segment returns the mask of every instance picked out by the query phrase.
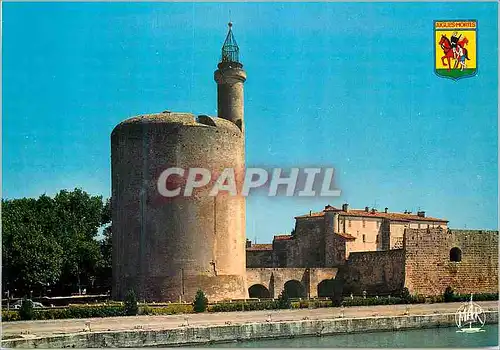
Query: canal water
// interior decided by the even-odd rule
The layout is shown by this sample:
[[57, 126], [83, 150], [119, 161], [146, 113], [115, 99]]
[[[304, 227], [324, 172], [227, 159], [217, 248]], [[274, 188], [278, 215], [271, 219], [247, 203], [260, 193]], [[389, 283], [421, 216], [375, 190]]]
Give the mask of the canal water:
[[267, 348], [294, 347], [300, 348], [311, 347], [317, 348], [324, 347], [333, 348], [337, 347], [342, 348], [433, 348], [465, 348], [498, 346], [499, 342], [498, 324], [492, 324], [483, 326], [484, 332], [467, 334], [468, 333], [457, 333], [457, 328], [453, 327], [384, 332], [349, 334], [318, 337], [306, 337], [285, 339], [249, 341], [207, 345], [202, 347], [217, 347], [258, 348], [263, 347]]

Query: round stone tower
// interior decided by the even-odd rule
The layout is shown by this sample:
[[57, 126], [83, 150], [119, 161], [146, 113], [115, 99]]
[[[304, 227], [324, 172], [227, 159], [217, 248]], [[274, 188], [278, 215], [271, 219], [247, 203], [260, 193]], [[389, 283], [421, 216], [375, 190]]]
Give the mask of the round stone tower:
[[[217, 72], [219, 118], [181, 113], [166, 112], [135, 117], [125, 120], [116, 126], [111, 135], [112, 206], [113, 244], [113, 298], [123, 299], [128, 290], [134, 290], [140, 299], [152, 301], [165, 301], [192, 300], [198, 288], [203, 290], [210, 301], [245, 298], [247, 294], [245, 274], [245, 198], [220, 191], [216, 196], [209, 195], [213, 183], [225, 168], [235, 169], [237, 186], [242, 182], [245, 165], [243, 122], [243, 83], [245, 75], [237, 55], [228, 57], [227, 37]], [[191, 196], [184, 196], [182, 183], [190, 168], [204, 168], [212, 173], [211, 183], [194, 191]], [[164, 197], [158, 189], [163, 184], [158, 181], [164, 170], [174, 167], [186, 170], [183, 177], [166, 179], [166, 188], [181, 187], [181, 195], [174, 197]], [[234, 43], [231, 52], [238, 51], [230, 26], [228, 35]]]

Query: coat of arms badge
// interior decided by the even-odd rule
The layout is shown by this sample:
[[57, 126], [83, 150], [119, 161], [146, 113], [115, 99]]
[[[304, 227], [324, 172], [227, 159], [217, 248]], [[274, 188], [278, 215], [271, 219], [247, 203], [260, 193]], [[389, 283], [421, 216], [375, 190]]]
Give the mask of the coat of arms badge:
[[434, 22], [434, 58], [435, 72], [438, 76], [448, 78], [455, 80], [462, 78], [473, 76], [477, 74], [477, 20], [440, 20]]

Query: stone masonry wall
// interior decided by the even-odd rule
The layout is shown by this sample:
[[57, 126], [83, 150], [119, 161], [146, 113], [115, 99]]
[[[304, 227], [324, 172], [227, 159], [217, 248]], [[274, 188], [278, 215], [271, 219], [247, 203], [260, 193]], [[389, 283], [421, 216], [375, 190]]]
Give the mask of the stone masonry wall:
[[345, 266], [342, 270], [344, 285], [343, 294], [353, 293], [355, 295], [361, 295], [364, 290], [370, 295], [396, 294], [404, 287], [404, 251], [400, 249], [398, 250], [368, 252], [352, 252]]
[[305, 296], [316, 297], [318, 285], [324, 280], [335, 279], [337, 272], [337, 268], [247, 268], [246, 273], [248, 287], [259, 284], [265, 287], [269, 290], [271, 297], [277, 298], [284, 288], [286, 282], [291, 281], [298, 281], [303, 287], [306, 292]]
[[[407, 229], [405, 233], [405, 284], [412, 294], [433, 295], [438, 295], [443, 293], [446, 287], [450, 286], [458, 293], [498, 292], [498, 231], [460, 230], [448, 230], [435, 228], [433, 229]], [[461, 249], [461, 262], [450, 261], [450, 250], [455, 247]]]
[[[325, 246], [324, 223], [324, 217], [319, 217], [317, 218], [310, 218], [298, 220], [296, 222], [295, 233], [293, 240], [287, 242], [286, 246], [287, 252], [286, 267], [323, 267], [325, 264]], [[280, 252], [276, 250], [276, 254], [280, 254]], [[276, 248], [281, 247], [275, 244]]]
[[269, 267], [273, 267], [273, 250], [246, 250], [246, 267], [248, 268]]
[[198, 167], [210, 170], [215, 178], [225, 167], [240, 170], [236, 175], [238, 184], [244, 168], [244, 136], [237, 126], [225, 119], [205, 117], [197, 120], [192, 114], [163, 113], [131, 118], [119, 124], [113, 131], [111, 138], [113, 233], [113, 297], [121, 300], [129, 289], [134, 289], [141, 299], [156, 301], [191, 300], [198, 289], [204, 290], [211, 301], [229, 298], [245, 298], [247, 293], [245, 282], [245, 198], [241, 196], [229, 196], [225, 192], [213, 197], [208, 195], [211, 185], [195, 190], [191, 196], [167, 198], [160, 195], [158, 188], [158, 176], [166, 169], [173, 166], [185, 169]]

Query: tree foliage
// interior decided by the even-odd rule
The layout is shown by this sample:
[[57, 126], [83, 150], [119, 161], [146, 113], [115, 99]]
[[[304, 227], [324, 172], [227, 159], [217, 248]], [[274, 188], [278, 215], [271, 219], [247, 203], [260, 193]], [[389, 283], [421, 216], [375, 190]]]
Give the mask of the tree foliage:
[[412, 299], [412, 297], [407, 287], [405, 287], [401, 290], [400, 294], [400, 298], [407, 303], [411, 303]]
[[291, 301], [285, 288], [280, 294], [278, 298], [278, 304], [280, 309], [290, 309], [292, 306]]
[[195, 298], [193, 302], [193, 308], [196, 313], [204, 312], [207, 310], [208, 304], [208, 300], [205, 295], [205, 294], [202, 290], [198, 290], [195, 296]]
[[137, 315], [139, 310], [138, 305], [137, 298], [135, 293], [133, 290], [129, 290], [126, 295], [125, 299], [124, 306], [125, 315], [132, 316], [133, 316]]
[[81, 285], [90, 286], [105, 265], [101, 245], [97, 236], [100, 228], [110, 221], [110, 215], [106, 211], [106, 205], [100, 196], [92, 196], [80, 189], [70, 191], [62, 190], [53, 197], [43, 195], [38, 198], [2, 199], [2, 277], [3, 289], [21, 296], [30, 293], [38, 294], [45, 293], [48, 289], [55, 290], [62, 294], [78, 291]]
[[22, 303], [19, 311], [19, 315], [22, 321], [23, 320], [32, 320], [34, 317], [34, 306], [32, 300], [26, 298], [22, 300]]

